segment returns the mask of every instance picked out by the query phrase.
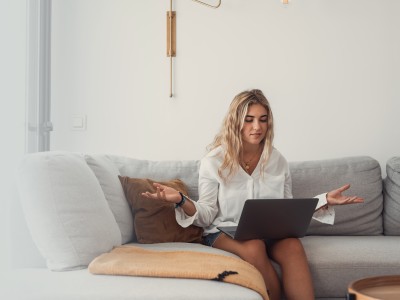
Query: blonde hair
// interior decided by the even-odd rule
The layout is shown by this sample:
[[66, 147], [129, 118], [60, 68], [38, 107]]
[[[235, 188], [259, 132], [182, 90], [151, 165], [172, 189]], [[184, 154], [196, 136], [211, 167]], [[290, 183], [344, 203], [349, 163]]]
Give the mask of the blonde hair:
[[[236, 172], [240, 165], [240, 156], [243, 150], [242, 136], [241, 131], [243, 127], [245, 117], [250, 106], [254, 104], [260, 104], [267, 110], [267, 130], [265, 138], [261, 142], [264, 148], [261, 158], [261, 173], [266, 165], [272, 151], [274, 134], [272, 110], [268, 101], [260, 89], [252, 89], [254, 90], [244, 91], [235, 96], [224, 119], [220, 132], [215, 136], [214, 141], [206, 148], [210, 151], [222, 145], [225, 151], [222, 164], [219, 168], [218, 173], [220, 177], [226, 180]], [[227, 175], [223, 177], [223, 171], [227, 169], [228, 171]]]

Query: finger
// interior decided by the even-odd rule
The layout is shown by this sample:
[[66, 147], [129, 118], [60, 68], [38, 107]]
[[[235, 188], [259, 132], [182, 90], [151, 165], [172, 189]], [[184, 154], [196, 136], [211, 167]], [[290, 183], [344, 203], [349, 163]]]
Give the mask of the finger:
[[343, 205], [350, 204], [351, 202], [351, 198], [347, 196], [343, 196], [341, 197], [336, 199], [336, 205]]
[[364, 199], [357, 196], [353, 196], [351, 197], [347, 197], [349, 198], [345, 200], [346, 204], [355, 203], [360, 203], [364, 202]]
[[360, 197], [356, 197], [356, 199], [354, 199], [354, 203], [363, 203], [364, 201], [364, 199]]
[[153, 185], [154, 187], [162, 189], [165, 189], [165, 186], [160, 184], [161, 183], [154, 182]]
[[141, 194], [143, 196], [150, 199], [156, 199], [156, 196], [155, 195], [148, 192], [145, 192]]
[[355, 202], [358, 197], [356, 196], [350, 196], [352, 197], [347, 197], [349, 198], [348, 201], [348, 202], [352, 203]]
[[161, 199], [162, 199], [160, 191], [160, 187], [157, 187], [156, 192], [158, 198]]
[[352, 196], [349, 201], [352, 202], [357, 202], [361, 200], [363, 200], [363, 199], [357, 196]]
[[343, 186], [338, 189], [338, 191], [342, 192], [345, 191], [350, 188], [350, 184], [347, 184]]
[[348, 204], [350, 202], [350, 198], [346, 196], [343, 196], [340, 200], [339, 199], [340, 203], [344, 204]]

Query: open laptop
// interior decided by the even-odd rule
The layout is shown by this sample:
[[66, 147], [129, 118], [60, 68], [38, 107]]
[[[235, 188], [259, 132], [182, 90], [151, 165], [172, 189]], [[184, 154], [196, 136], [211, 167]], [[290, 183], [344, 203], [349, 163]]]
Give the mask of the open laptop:
[[300, 238], [305, 235], [318, 202], [318, 198], [293, 198], [289, 199], [246, 199], [239, 222], [237, 226], [222, 226], [217, 228], [234, 239], [238, 240], [261, 239], [280, 239], [292, 237]]

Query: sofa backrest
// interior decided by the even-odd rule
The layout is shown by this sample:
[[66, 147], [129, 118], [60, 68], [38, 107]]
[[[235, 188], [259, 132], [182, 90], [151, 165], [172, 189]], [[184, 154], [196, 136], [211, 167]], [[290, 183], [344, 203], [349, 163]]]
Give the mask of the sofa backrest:
[[368, 157], [350, 157], [336, 159], [298, 162], [292, 162], [289, 164], [293, 183], [292, 191], [294, 197], [307, 197], [327, 192], [340, 187], [348, 183], [352, 186], [344, 194], [353, 195], [357, 195], [364, 198], [365, 203], [340, 206], [335, 206], [335, 222], [334, 226], [325, 224], [312, 220], [307, 234], [312, 235], [379, 235], [383, 234], [382, 219], [383, 200], [381, 170], [379, 163], [375, 159]]
[[134, 159], [121, 156], [110, 155], [109, 158], [114, 162], [122, 176], [128, 176], [132, 178], [148, 178], [157, 181], [167, 181], [173, 179], [181, 179], [188, 186], [188, 196], [195, 200], [198, 200], [198, 186], [199, 162], [198, 160], [176, 161], [155, 161]]
[[[308, 231], [308, 235], [383, 235], [383, 221], [382, 217], [383, 203], [381, 168], [378, 161], [370, 157], [348, 157], [326, 160], [295, 162], [289, 163], [293, 185], [293, 196], [298, 197], [308, 197], [323, 193], [350, 183], [351, 187], [347, 194], [358, 195], [364, 198], [365, 203], [359, 204], [335, 207], [336, 216], [334, 226], [321, 223], [313, 220]], [[117, 156], [108, 156], [118, 168], [121, 175], [138, 178], [150, 178], [154, 180], [164, 181], [177, 178], [182, 180], [187, 184], [189, 191], [189, 196], [196, 200], [198, 199], [198, 181], [199, 161], [155, 161], [141, 160]]]
[[388, 160], [386, 167], [387, 176], [384, 181], [384, 211], [383, 215], [384, 219], [384, 235], [400, 235], [400, 157], [393, 157]]

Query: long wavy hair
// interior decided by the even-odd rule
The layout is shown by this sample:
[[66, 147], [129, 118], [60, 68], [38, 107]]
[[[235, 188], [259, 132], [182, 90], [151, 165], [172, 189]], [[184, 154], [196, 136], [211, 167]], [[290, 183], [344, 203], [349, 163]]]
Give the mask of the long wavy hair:
[[[246, 115], [249, 107], [254, 104], [260, 104], [267, 110], [267, 130], [265, 138], [261, 142], [264, 148], [260, 159], [261, 161], [261, 173], [264, 169], [272, 151], [274, 134], [273, 115], [268, 101], [260, 89], [252, 89], [254, 90], [244, 91], [235, 96], [225, 117], [219, 133], [215, 136], [214, 141], [206, 148], [210, 151], [220, 146], [224, 148], [224, 154], [223, 161], [218, 171], [219, 176], [225, 180], [226, 180], [236, 172], [237, 172], [240, 165], [240, 158], [243, 152], [242, 134], [241, 133]], [[228, 171], [225, 177], [223, 174], [224, 170]]]

